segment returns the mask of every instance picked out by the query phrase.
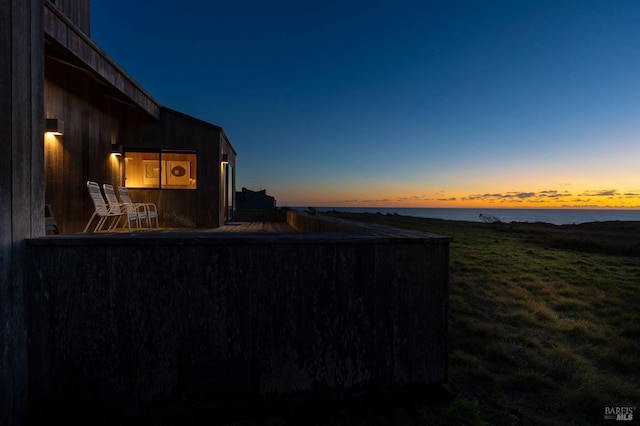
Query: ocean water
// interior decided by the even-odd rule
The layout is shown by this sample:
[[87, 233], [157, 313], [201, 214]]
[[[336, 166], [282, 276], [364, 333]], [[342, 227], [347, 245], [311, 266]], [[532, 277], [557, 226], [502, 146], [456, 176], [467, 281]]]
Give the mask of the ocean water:
[[[344, 212], [394, 214], [418, 217], [453, 220], [481, 222], [480, 214], [492, 216], [503, 222], [544, 222], [558, 225], [610, 221], [640, 221], [640, 210], [630, 209], [526, 209], [520, 208], [516, 209], [464, 208], [398, 208], [376, 207], [372, 208], [356, 207], [315, 207], [318, 212], [334, 210]], [[299, 210], [307, 210], [300, 206]]]

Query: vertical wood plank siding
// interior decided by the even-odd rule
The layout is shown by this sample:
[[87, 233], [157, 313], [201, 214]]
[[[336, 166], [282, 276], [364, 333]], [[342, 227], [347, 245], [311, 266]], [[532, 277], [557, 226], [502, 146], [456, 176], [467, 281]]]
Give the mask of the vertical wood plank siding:
[[22, 423], [27, 407], [28, 374], [27, 369], [27, 336], [24, 299], [25, 286], [24, 263], [26, 256], [24, 250], [26, 238], [44, 235], [44, 204], [41, 190], [38, 186], [43, 180], [42, 147], [42, 134], [44, 127], [42, 97], [43, 53], [42, 20], [42, 0], [7, 0], [0, 9], [0, 200], [0, 307], [0, 425], [17, 425]]
[[221, 194], [220, 168], [221, 148], [220, 144], [222, 128], [167, 108], [161, 108], [159, 126], [147, 128], [148, 133], [142, 136], [135, 146], [139, 148], [156, 149], [160, 147], [166, 150], [188, 150], [197, 152], [197, 190], [172, 190], [136, 189], [130, 191], [135, 200], [139, 199], [159, 203], [163, 206], [162, 217], [165, 226], [180, 227], [196, 227], [203, 228], [220, 226], [223, 222], [223, 214], [220, 202]]
[[45, 62], [46, 73], [45, 82], [45, 103], [46, 117], [62, 119], [65, 125], [64, 135], [60, 136], [45, 135], [46, 202], [51, 205], [62, 232], [66, 233], [82, 231], [93, 210], [93, 206], [87, 194], [86, 180], [121, 185], [118, 160], [111, 156], [111, 144], [125, 140], [127, 129], [152, 125], [156, 121], [140, 109], [104, 96], [106, 86], [101, 85], [87, 73], [48, 57]]
[[46, 136], [46, 202], [51, 205], [63, 233], [80, 232], [93, 212], [93, 206], [86, 192], [86, 180], [92, 180], [102, 184], [123, 185], [122, 172], [126, 159], [111, 157], [111, 144], [118, 143], [127, 149], [188, 150], [197, 152], [197, 190], [131, 190], [134, 201], [155, 203], [159, 207], [161, 225], [176, 227], [218, 227], [224, 222], [223, 201], [220, 160], [223, 153], [229, 154], [230, 163], [235, 164], [235, 153], [221, 128], [170, 109], [162, 108], [130, 77], [110, 59], [67, 17], [53, 4], [45, 1], [44, 24], [46, 38], [45, 91], [46, 117], [62, 119], [66, 125], [63, 137]]
[[[285, 234], [188, 233], [97, 236], [93, 238], [66, 237], [29, 240], [29, 271], [32, 282], [26, 304], [32, 312], [30, 351], [40, 355], [29, 363], [37, 380], [33, 390], [42, 402], [71, 401], [67, 406], [118, 412], [158, 408], [178, 411], [219, 404], [304, 397], [320, 398], [370, 394], [417, 385], [444, 383], [447, 375], [448, 238], [388, 229], [378, 236], [372, 226], [369, 233]], [[73, 270], [82, 288], [69, 282], [63, 271]]]

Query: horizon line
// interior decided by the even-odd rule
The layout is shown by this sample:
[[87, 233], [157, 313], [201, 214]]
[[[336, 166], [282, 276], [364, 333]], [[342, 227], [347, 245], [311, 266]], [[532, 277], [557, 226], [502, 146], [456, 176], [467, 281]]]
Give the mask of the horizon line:
[[284, 205], [278, 208], [288, 208], [295, 209], [300, 208], [307, 209], [311, 207], [318, 209], [347, 209], [351, 208], [362, 209], [376, 209], [380, 208], [387, 209], [480, 209], [513, 210], [598, 210], [636, 210], [640, 211], [640, 206], [554, 206], [550, 207], [522, 206], [499, 207], [483, 206], [449, 207], [438, 207], [394, 206], [352, 206], [324, 205], [319, 206], [311, 205], [296, 205], [292, 206]]

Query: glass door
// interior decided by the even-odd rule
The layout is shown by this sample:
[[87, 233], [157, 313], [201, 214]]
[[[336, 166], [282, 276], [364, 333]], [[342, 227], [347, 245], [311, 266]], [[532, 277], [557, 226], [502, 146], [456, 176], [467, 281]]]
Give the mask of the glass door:
[[227, 162], [224, 166], [224, 220], [228, 222], [233, 220], [234, 202], [235, 197], [234, 190], [235, 185], [234, 183], [233, 166]]

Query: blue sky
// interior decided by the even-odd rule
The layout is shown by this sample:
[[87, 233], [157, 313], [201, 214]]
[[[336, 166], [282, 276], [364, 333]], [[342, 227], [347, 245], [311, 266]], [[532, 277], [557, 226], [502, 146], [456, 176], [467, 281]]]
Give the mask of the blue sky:
[[161, 104], [223, 127], [237, 152], [237, 188], [266, 189], [283, 206], [484, 206], [503, 207], [611, 206], [640, 207], [640, 2], [634, 1], [332, 1], [206, 1], [92, 0], [92, 39]]

